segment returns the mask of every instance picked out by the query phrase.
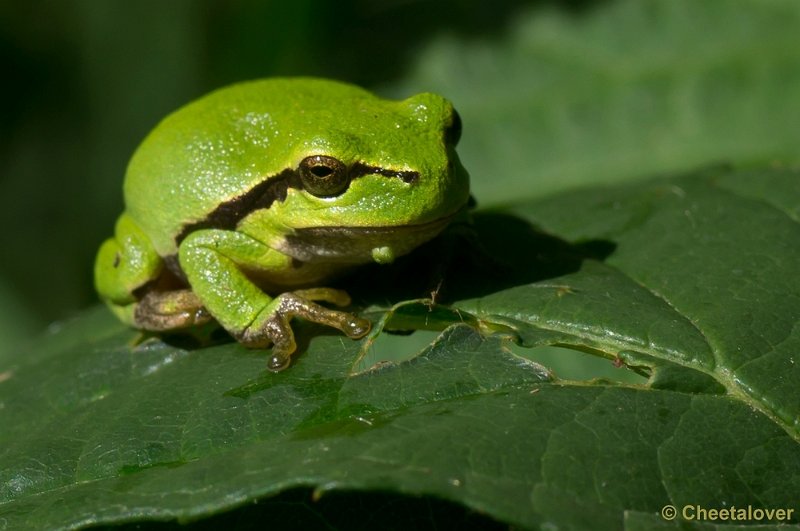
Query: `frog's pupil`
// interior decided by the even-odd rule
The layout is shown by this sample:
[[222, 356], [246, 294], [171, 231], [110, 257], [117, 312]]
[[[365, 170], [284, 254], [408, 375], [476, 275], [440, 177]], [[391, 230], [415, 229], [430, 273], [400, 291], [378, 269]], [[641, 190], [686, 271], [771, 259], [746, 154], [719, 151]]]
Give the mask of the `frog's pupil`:
[[323, 178], [328, 176], [333, 173], [333, 169], [327, 166], [315, 166], [310, 169], [311, 173], [318, 177]]

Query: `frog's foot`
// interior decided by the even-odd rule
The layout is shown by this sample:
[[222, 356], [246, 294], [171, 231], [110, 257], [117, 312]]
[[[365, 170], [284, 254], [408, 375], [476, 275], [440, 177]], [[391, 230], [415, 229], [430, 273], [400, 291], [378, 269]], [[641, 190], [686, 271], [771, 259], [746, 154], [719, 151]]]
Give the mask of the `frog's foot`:
[[134, 313], [134, 323], [136, 327], [145, 330], [159, 332], [176, 330], [204, 324], [212, 320], [212, 317], [195, 294], [189, 289], [168, 291], [150, 291], [137, 303]]
[[286, 293], [277, 297], [262, 313], [268, 316], [263, 320], [257, 319], [237, 337], [245, 345], [258, 348], [273, 344], [271, 357], [268, 363], [269, 370], [276, 372], [283, 370], [289, 365], [292, 353], [297, 349], [290, 323], [291, 318], [296, 316], [314, 322], [338, 329], [351, 338], [361, 338], [369, 332], [371, 325], [370, 321], [345, 312], [328, 309], [312, 301], [326, 302], [339, 306], [347, 306], [350, 302], [350, 296], [343, 291], [329, 288], [313, 288]]

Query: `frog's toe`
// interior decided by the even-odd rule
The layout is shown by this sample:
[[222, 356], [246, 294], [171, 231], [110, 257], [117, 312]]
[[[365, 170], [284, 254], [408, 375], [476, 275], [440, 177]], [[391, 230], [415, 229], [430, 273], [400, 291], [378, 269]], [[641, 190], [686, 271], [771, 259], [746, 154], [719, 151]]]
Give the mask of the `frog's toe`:
[[272, 372], [279, 372], [284, 370], [289, 366], [291, 361], [291, 357], [288, 353], [275, 351], [278, 349], [273, 349], [273, 352], [269, 359], [268, 364], [268, 369]]
[[369, 320], [350, 315], [351, 318], [343, 324], [341, 329], [349, 338], [357, 339], [366, 335], [371, 330], [371, 323]]

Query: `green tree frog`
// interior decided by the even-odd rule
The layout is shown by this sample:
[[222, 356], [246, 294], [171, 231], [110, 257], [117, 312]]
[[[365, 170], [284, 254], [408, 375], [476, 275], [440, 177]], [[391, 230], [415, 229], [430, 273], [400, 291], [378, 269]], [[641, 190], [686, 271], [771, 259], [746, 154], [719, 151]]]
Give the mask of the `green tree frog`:
[[469, 179], [454, 149], [460, 137], [460, 119], [449, 101], [433, 93], [422, 93], [401, 101], [385, 100], [350, 84], [314, 78], [275, 78], [237, 84], [213, 92], [168, 115], [144, 140], [132, 157], [123, 182], [125, 209], [116, 224], [114, 236], [101, 245], [95, 263], [95, 283], [99, 294], [121, 320], [138, 329], [157, 332], [176, 331], [215, 321], [243, 345], [255, 348], [273, 347], [267, 367], [274, 372], [287, 368], [296, 346], [289, 320], [298, 317], [338, 329], [353, 339], [367, 334], [371, 322], [353, 314], [319, 305], [348, 306], [348, 293], [321, 285], [344, 270], [369, 262], [388, 263], [437, 235], [457, 216], [462, 215], [469, 198]]

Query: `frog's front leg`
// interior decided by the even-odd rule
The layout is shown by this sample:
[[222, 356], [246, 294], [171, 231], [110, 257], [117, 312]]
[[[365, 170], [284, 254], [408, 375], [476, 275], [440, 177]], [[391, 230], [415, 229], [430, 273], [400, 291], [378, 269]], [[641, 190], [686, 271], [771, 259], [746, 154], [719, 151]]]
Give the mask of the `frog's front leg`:
[[363, 337], [370, 329], [369, 321], [345, 312], [328, 309], [312, 301], [322, 301], [345, 307], [351, 300], [343, 291], [327, 288], [316, 288], [284, 293], [273, 298], [262, 291], [245, 273], [267, 274], [271, 271], [281, 272], [291, 267], [292, 258], [243, 233], [214, 229], [193, 232], [181, 243], [178, 254], [180, 265], [194, 292], [205, 307], [222, 326], [241, 343], [248, 347], [261, 348], [274, 345], [268, 367], [277, 372], [287, 367], [296, 346], [290, 323], [291, 318], [295, 316], [339, 329], [351, 338]]

